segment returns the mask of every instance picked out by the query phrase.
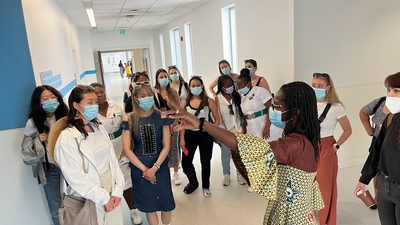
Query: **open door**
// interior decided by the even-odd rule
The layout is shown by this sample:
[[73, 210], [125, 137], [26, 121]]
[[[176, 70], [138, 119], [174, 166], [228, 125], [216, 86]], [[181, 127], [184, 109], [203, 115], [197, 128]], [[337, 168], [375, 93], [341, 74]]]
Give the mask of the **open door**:
[[102, 60], [101, 51], [96, 52], [98, 53], [98, 59], [100, 71], [101, 82], [104, 86], [104, 89], [106, 85], [104, 81], [104, 72]]

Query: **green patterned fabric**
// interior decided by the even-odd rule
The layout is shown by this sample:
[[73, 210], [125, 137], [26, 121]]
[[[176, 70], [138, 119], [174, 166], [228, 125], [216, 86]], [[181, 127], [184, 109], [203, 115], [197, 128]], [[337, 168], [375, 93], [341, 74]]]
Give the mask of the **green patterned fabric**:
[[255, 192], [263, 196], [269, 200], [268, 206], [264, 218], [264, 225], [299, 225], [318, 224], [314, 212], [322, 209], [324, 205], [319, 188], [318, 184], [315, 178], [316, 173], [308, 173], [287, 165], [277, 165], [276, 159], [272, 150], [267, 142], [255, 136], [246, 135], [236, 134], [240, 156], [246, 168], [251, 185]]

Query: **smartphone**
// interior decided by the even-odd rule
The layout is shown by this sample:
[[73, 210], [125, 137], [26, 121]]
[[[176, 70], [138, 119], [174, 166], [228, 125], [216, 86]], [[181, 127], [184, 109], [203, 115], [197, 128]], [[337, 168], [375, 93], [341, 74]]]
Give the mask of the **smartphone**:
[[184, 152], [185, 156], [188, 156], [188, 152], [189, 153], [187, 149], [186, 148], [185, 146], [183, 149], [183, 154]]

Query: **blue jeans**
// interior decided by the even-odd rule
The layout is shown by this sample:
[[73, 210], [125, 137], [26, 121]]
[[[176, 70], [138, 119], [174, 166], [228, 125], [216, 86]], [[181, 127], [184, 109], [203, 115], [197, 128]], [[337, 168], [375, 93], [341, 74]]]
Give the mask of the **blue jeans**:
[[50, 170], [46, 170], [46, 165], [44, 164], [46, 179], [47, 177], [47, 184], [43, 186], [47, 201], [52, 220], [54, 225], [59, 225], [58, 211], [61, 206], [60, 182], [60, 173], [61, 173], [60, 169], [53, 164], [50, 164]]
[[220, 142], [221, 146], [221, 164], [222, 162], [223, 175], [228, 174], [228, 175], [232, 174], [230, 172], [230, 150], [227, 146]]

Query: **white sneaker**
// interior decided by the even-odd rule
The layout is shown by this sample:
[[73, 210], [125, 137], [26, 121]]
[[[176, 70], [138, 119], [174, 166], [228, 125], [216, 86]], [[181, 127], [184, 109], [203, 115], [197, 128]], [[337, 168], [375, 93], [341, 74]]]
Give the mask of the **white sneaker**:
[[222, 185], [225, 186], [229, 186], [230, 182], [230, 175], [228, 174], [224, 174], [224, 178], [222, 182]]
[[249, 186], [247, 190], [250, 194], [251, 193], [254, 192], [253, 188]]
[[242, 175], [238, 173], [237, 176], [237, 181], [238, 181], [240, 185], [244, 185], [248, 183], [246, 181], [242, 176]]
[[208, 189], [204, 188], [203, 191], [204, 196], [208, 198], [211, 197], [211, 193], [210, 189]]
[[183, 182], [180, 180], [179, 173], [177, 172], [175, 172], [173, 176], [174, 182], [175, 185], [178, 186]]
[[133, 221], [134, 224], [140, 224], [142, 223], [142, 219], [139, 214], [137, 210], [138, 209], [132, 209], [131, 212], [131, 217]]

